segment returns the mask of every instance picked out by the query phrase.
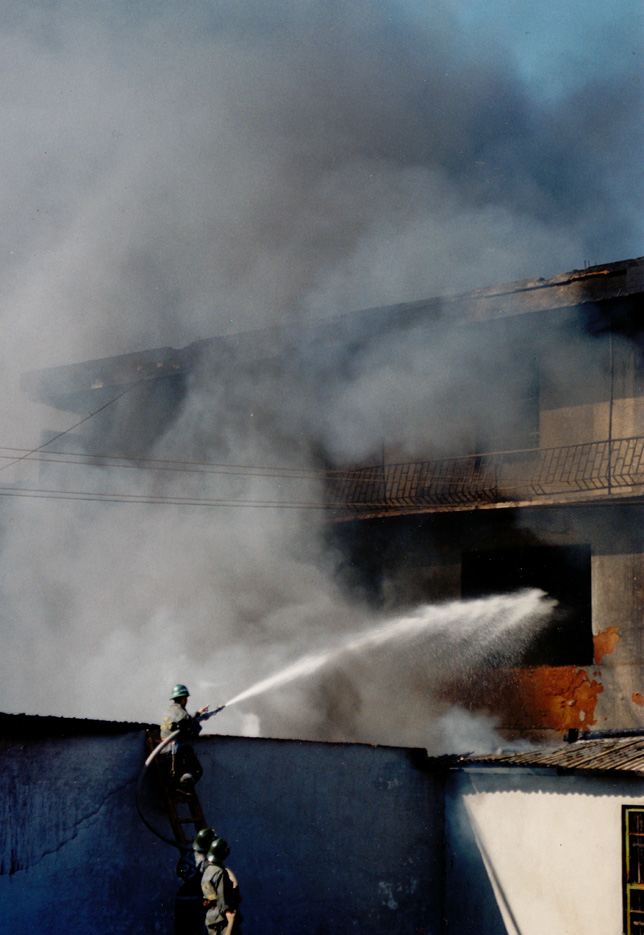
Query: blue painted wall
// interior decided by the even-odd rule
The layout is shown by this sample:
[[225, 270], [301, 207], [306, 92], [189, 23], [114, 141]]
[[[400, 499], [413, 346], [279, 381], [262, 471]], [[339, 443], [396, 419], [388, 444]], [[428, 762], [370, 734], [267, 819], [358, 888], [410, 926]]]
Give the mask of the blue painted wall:
[[[196, 746], [206, 772], [198, 789], [207, 820], [230, 842], [229, 866], [237, 873], [243, 896], [243, 935], [323, 935], [333, 932], [435, 934], [441, 931], [443, 876], [443, 799], [441, 774], [429, 770], [424, 752], [395, 748], [229, 737], [203, 736]], [[65, 933], [152, 933], [171, 935], [177, 852], [153, 836], [140, 821], [135, 808], [135, 790], [144, 758], [144, 733], [135, 726], [48, 718], [0, 717], [0, 804], [3, 832], [0, 848], [0, 934]], [[146, 778], [144, 806], [151, 824], [170, 835], [152, 785]]]

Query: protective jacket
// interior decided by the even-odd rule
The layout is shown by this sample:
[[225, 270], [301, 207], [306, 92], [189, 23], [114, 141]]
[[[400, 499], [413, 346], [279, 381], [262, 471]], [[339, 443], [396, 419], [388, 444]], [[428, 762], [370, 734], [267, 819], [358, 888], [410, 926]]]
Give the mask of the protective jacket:
[[233, 888], [233, 884], [226, 868], [219, 864], [207, 861], [202, 875], [201, 884], [204, 901], [208, 903], [208, 910], [206, 916], [206, 926], [209, 933], [218, 933], [226, 928], [227, 923], [226, 912], [235, 912], [240, 901], [236, 898], [236, 892]]
[[180, 745], [190, 743], [201, 733], [201, 724], [187, 712], [183, 706], [173, 701], [167, 710], [161, 722], [161, 740], [165, 739], [177, 730], [179, 731], [178, 737], [161, 752], [175, 753]]

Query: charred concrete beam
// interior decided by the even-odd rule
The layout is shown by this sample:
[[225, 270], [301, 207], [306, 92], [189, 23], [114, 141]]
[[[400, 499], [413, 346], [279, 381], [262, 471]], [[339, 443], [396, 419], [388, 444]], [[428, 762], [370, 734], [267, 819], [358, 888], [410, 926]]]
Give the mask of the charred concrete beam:
[[599, 306], [644, 293], [644, 257], [564, 273], [550, 279], [531, 279], [487, 288], [460, 295], [429, 298], [417, 301], [347, 313], [323, 321], [292, 326], [286, 325], [209, 338], [180, 349], [165, 347], [27, 373], [21, 379], [22, 390], [32, 399], [65, 411], [83, 413], [95, 410], [127, 388], [143, 380], [166, 378], [183, 379], [207, 357], [212, 361], [233, 359], [248, 362], [268, 361], [297, 351], [304, 359], [317, 357], [324, 350], [333, 361], [332, 348], [350, 348], [378, 340], [380, 335], [407, 328], [432, 327], [444, 319], [464, 325], [522, 316], [532, 313], [587, 306], [590, 315], [596, 315]]

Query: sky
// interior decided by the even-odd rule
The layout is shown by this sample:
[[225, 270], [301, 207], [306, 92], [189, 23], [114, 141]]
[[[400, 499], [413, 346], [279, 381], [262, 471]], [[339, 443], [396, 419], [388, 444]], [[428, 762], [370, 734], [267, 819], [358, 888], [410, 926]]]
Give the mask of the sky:
[[[65, 431], [76, 418], [30, 403], [19, 389], [20, 373], [154, 347], [179, 347], [213, 335], [329, 317], [338, 313], [540, 276], [643, 255], [642, 148], [643, 17], [641, 3], [519, 2], [318, 0], [116, 2], [35, 0], [27, 5], [0, 4], [0, 103], [3, 131], [0, 180], [0, 317], [3, 332], [0, 406], [1, 444], [28, 450], [40, 445], [42, 430]], [[195, 679], [208, 686], [237, 669], [230, 691], [288, 661], [346, 628], [367, 626], [364, 609], [347, 604], [332, 581], [333, 557], [293, 516], [241, 517], [212, 524], [209, 517], [108, 511], [68, 504], [12, 504], [5, 511], [0, 586], [4, 607], [0, 709], [154, 719], [159, 682]], [[205, 425], [207, 386], [196, 384], [175, 438], [164, 438], [162, 450], [197, 450], [196, 427]], [[277, 447], [263, 439], [249, 452], [232, 423], [226, 430], [230, 456], [259, 459]], [[12, 483], [33, 481], [24, 465], [5, 474]], [[163, 662], [145, 673], [149, 645], [158, 647]], [[373, 385], [338, 399], [338, 413]], [[248, 637], [236, 643], [241, 619]]]

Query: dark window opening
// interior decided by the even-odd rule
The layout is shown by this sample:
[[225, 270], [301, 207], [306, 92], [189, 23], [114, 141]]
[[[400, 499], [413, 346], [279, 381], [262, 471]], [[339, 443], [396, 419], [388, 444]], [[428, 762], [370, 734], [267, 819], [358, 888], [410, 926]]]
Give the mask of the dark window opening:
[[527, 588], [538, 588], [557, 601], [558, 607], [552, 621], [541, 630], [516, 663], [521, 666], [593, 665], [593, 647], [591, 617], [591, 573], [590, 546], [579, 546], [536, 547], [479, 551], [463, 553], [461, 587], [462, 597], [477, 597], [493, 594], [508, 593]]
[[644, 808], [623, 806], [623, 850], [624, 884], [623, 898], [624, 912], [624, 932], [628, 935], [642, 935], [644, 931]]

